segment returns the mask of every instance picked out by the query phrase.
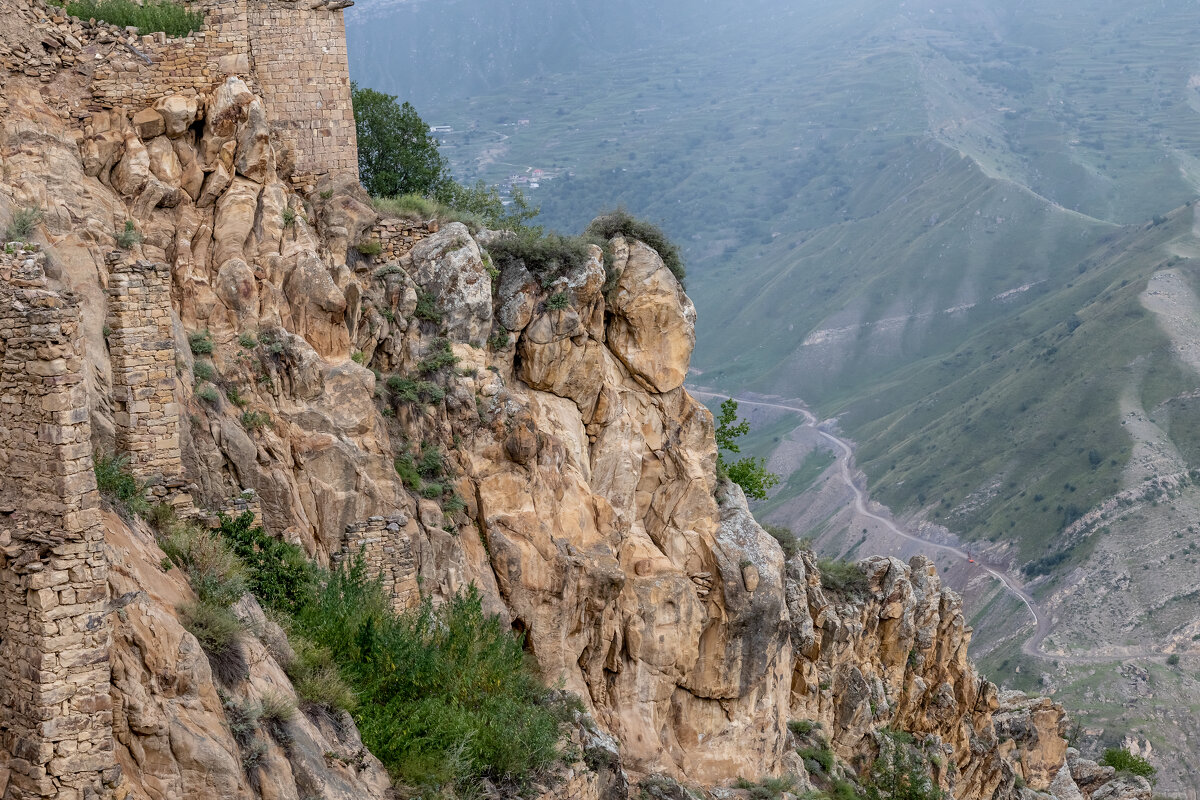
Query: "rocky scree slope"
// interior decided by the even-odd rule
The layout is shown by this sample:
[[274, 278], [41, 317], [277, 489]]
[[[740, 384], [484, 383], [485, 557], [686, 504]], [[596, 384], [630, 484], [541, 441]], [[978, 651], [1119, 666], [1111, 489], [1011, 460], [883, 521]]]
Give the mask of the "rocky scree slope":
[[[754, 522], [737, 487], [717, 484], [712, 416], [681, 387], [694, 342], [695, 309], [657, 253], [640, 242], [614, 238], [609, 268], [597, 247], [581, 265], [535, 274], [517, 259], [497, 270], [486, 250], [502, 233], [380, 219], [353, 178], [326, 179], [309, 198], [292, 193], [261, 100], [244, 80], [231, 75], [209, 95], [168, 97], [152, 109], [86, 110], [87, 71], [56, 69], [79, 54], [35, 74], [7, 76], [0, 110], [0, 216], [37, 206], [49, 284], [81, 297], [95, 444], [112, 447], [114, 378], [104, 339], [109, 266], [133, 258], [170, 266], [177, 405], [183, 467], [196, 505], [215, 509], [252, 488], [267, 528], [326, 565], [362, 551], [400, 610], [427, 596], [442, 601], [474, 582], [488, 607], [522, 633], [545, 679], [577, 694], [618, 752], [599, 775], [580, 767], [558, 796], [623, 796], [630, 781], [656, 773], [703, 787], [788, 771], [809, 782], [789, 720], [821, 722], [841, 774], [867, 769], [889, 727], [918, 736], [940, 783], [960, 798], [1006, 798], [1072, 781], [1062, 734], [1063, 711], [1047, 701], [1003, 697], [970, 666], [961, 606], [924, 561], [868, 560], [859, 596], [831, 596], [807, 555], [785, 562], [778, 544]], [[251, 644], [251, 679], [239, 687], [220, 687], [173, 610], [189, 593], [177, 576], [161, 574], [162, 555], [146, 531], [110, 516], [108, 542], [112, 557], [114, 729], [126, 796], [384, 796], [387, 780], [377, 762], [360, 750], [348, 719], [334, 729], [306, 719], [303, 747], [266, 749], [253, 786], [224, 731], [233, 703], [292, 689], [266, 647]], [[1, 7], [39, 36], [20, 45], [70, 51], [79, 43], [39, 7], [6, 2]], [[440, 465], [414, 477], [402, 467], [431, 451]], [[388, 249], [374, 257], [368, 244], [387, 239]], [[260, 620], [249, 597], [239, 613]]]

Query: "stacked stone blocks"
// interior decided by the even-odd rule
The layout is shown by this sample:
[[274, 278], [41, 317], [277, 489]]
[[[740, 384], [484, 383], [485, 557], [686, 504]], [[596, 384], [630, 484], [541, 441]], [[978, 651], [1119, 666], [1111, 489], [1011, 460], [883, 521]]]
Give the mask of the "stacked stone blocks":
[[351, 4], [342, 0], [195, 0], [189, 5], [205, 14], [204, 29], [183, 38], [168, 38], [161, 34], [137, 37], [135, 46], [116, 47], [97, 65], [92, 84], [93, 96], [101, 106], [139, 109], [175, 93], [209, 93], [230, 74], [245, 78], [263, 98], [270, 121], [294, 157], [293, 183], [310, 189], [323, 174], [357, 173], [357, 151], [342, 8]]
[[107, 621], [107, 565], [93, 462], [78, 300], [48, 289], [41, 270], [42, 254], [29, 250], [0, 254], [0, 475], [0, 617], [0, 752], [2, 796], [12, 800], [53, 797], [68, 800], [107, 796], [120, 777], [113, 750], [109, 657], [110, 631]]
[[112, 372], [113, 417], [118, 451], [128, 456], [131, 473], [147, 486], [147, 492], [154, 500], [171, 502], [181, 509], [192, 506], [183, 481], [179, 433], [180, 407], [176, 397], [176, 348], [172, 333], [169, 266], [145, 261], [130, 262], [118, 258], [110, 264], [111, 271], [108, 284], [108, 341]]
[[364, 239], [368, 242], [374, 242], [380, 244], [380, 252], [371, 258], [371, 264], [379, 266], [397, 262], [409, 253], [419, 241], [441, 229], [437, 220], [424, 221], [393, 217], [383, 219], [371, 228]]
[[374, 516], [347, 526], [341, 550], [333, 556], [334, 563], [351, 563], [361, 555], [368, 575], [380, 578], [385, 596], [391, 598], [393, 608], [399, 613], [411, 607], [420, 600], [417, 565], [412, 539], [405, 530], [410, 521], [407, 515], [399, 514], [391, 516]]

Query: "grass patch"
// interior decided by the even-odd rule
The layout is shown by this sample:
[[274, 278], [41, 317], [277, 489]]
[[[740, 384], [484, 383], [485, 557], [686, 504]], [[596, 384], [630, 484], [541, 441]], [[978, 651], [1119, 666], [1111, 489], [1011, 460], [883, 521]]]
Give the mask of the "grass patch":
[[207, 656], [214, 674], [220, 682], [227, 686], [234, 686], [249, 675], [249, 666], [241, 636], [243, 629], [240, 622], [229, 608], [209, 602], [188, 603], [179, 608], [180, 621], [184, 628], [195, 636]]
[[453, 354], [449, 340], [445, 338], [438, 338], [431, 344], [430, 348], [416, 366], [416, 370], [419, 374], [428, 375], [438, 372], [445, 368], [453, 366], [460, 360]]
[[143, 236], [136, 229], [134, 222], [131, 220], [127, 220], [122, 231], [117, 232], [114, 236], [117, 246], [123, 249], [128, 250], [139, 244], [143, 241]]
[[203, 25], [203, 13], [190, 11], [184, 6], [169, 0], [147, 0], [143, 5], [126, 0], [78, 0], [73, 2], [53, 3], [64, 8], [67, 13], [82, 20], [96, 19], [121, 27], [136, 27], [140, 36], [164, 31], [170, 37], [183, 37], [200, 30]]
[[240, 419], [243, 427], [246, 431], [254, 433], [262, 430], [268, 427], [271, 421], [270, 415], [266, 412], [258, 411], [244, 411], [241, 415]]
[[411, 379], [403, 376], [393, 375], [388, 378], [386, 385], [391, 398], [395, 404], [409, 404], [421, 402], [428, 403], [438, 403], [445, 397], [445, 390], [436, 384], [428, 381]]

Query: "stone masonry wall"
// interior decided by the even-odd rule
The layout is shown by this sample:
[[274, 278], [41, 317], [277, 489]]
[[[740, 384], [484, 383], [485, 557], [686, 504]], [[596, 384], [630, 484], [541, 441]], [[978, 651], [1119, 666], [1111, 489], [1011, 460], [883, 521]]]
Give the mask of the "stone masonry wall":
[[295, 154], [294, 183], [311, 186], [323, 174], [358, 173], [356, 134], [350, 95], [350, 79], [342, 8], [352, 4], [346, 0], [328, 0], [316, 3], [306, 0], [254, 0], [250, 3], [249, 20], [252, 67], [272, 124]]
[[102, 36], [116, 41], [102, 43], [106, 50], [97, 64], [92, 83], [93, 96], [100, 106], [140, 110], [171, 94], [208, 93], [231, 74], [246, 78], [264, 99], [271, 125], [294, 155], [293, 183], [310, 189], [323, 174], [357, 173], [357, 150], [342, 9], [352, 3], [341, 0], [194, 0], [189, 5], [205, 14], [204, 29], [186, 37], [168, 38], [163, 33], [131, 38], [132, 44], [109, 29]]
[[67, 800], [107, 796], [119, 777], [113, 751], [110, 685], [107, 565], [93, 462], [78, 300], [47, 289], [39, 252], [20, 250], [0, 255], [0, 476], [0, 628], [0, 795], [9, 800], [52, 797]]
[[386, 517], [376, 516], [347, 526], [341, 551], [333, 557], [335, 563], [350, 561], [362, 555], [369, 576], [381, 576], [384, 593], [392, 599], [393, 609], [403, 612], [417, 603], [420, 597], [416, 559], [411, 538], [404, 530], [410, 521], [405, 514]]
[[128, 456], [130, 470], [137, 479], [147, 484], [147, 493], [158, 501], [169, 501], [181, 510], [192, 505], [185, 491], [179, 436], [180, 409], [176, 396], [176, 348], [172, 333], [169, 266], [161, 263], [119, 261], [112, 264], [108, 287], [107, 336], [112, 369], [113, 414], [117, 451]]
[[371, 263], [377, 267], [396, 262], [409, 253], [417, 242], [437, 232], [440, 228], [438, 220], [421, 221], [392, 217], [383, 219], [371, 228], [364, 238], [366, 243], [378, 243], [381, 251], [371, 258]]

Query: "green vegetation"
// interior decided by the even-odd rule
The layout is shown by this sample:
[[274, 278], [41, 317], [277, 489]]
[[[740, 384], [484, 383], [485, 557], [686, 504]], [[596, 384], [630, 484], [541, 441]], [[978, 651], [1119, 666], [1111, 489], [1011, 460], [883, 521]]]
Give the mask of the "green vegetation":
[[801, 543], [791, 529], [784, 526], [767, 523], [762, 525], [765, 531], [771, 535], [780, 545], [786, 560], [789, 559], [801, 550]]
[[361, 255], [367, 257], [378, 256], [382, 251], [382, 243], [377, 240], [369, 239], [360, 242], [355, 245], [356, 251]]
[[26, 206], [13, 212], [12, 219], [5, 231], [5, 242], [16, 241], [27, 242], [35, 233], [37, 224], [42, 220], [43, 214], [40, 208], [33, 206]]
[[53, 4], [62, 6], [67, 13], [83, 20], [96, 19], [121, 27], [136, 27], [140, 36], [164, 31], [170, 37], [183, 37], [200, 30], [203, 24], [203, 13], [188, 11], [184, 5], [167, 0], [147, 0], [142, 5], [128, 0], [70, 0], [64, 3], [60, 1]]
[[268, 427], [271, 422], [271, 417], [267, 412], [261, 411], [253, 411], [247, 410], [242, 413], [240, 417], [241, 424], [246, 431], [254, 433], [262, 430]]
[[488, 251], [500, 272], [519, 262], [546, 286], [565, 273], [583, 266], [589, 257], [589, 242], [581, 237], [564, 236], [553, 232], [543, 235], [539, 230], [529, 230], [498, 239], [488, 245]]
[[827, 558], [823, 558], [818, 561], [818, 569], [820, 573], [822, 587], [836, 594], [849, 598], [856, 598], [864, 596], [869, 588], [867, 577], [856, 563]]
[[415, 367], [416, 371], [422, 375], [432, 375], [458, 363], [459, 359], [453, 354], [449, 340], [445, 338], [438, 338], [431, 345], [429, 349]]
[[150, 510], [143, 494], [143, 488], [129, 470], [129, 456], [113, 454], [97, 450], [94, 454], [94, 471], [98, 489], [102, 497], [109, 506], [127, 518], [144, 514]]
[[198, 359], [193, 363], [193, 375], [196, 381], [200, 382], [212, 380], [215, 373], [214, 367], [211, 362]]
[[558, 292], [549, 296], [546, 302], [546, 308], [550, 310], [563, 310], [569, 308], [571, 304], [569, 295], [564, 292]]
[[238, 336], [238, 344], [245, 349], [252, 349], [257, 346], [258, 343], [255, 337], [249, 333], [243, 333]]
[[735, 788], [745, 790], [749, 800], [778, 800], [784, 792], [789, 792], [796, 784], [794, 777], [786, 775], [778, 778], [766, 777], [755, 783], [740, 777], [735, 781]]
[[722, 402], [715, 435], [718, 452], [718, 472], [724, 474], [743, 489], [748, 498], [766, 500], [768, 490], [779, 482], [779, 476], [767, 471], [764, 460], [753, 457], [745, 457], [736, 461], [727, 461], [722, 451], [735, 454], [741, 452], [737, 440], [749, 432], [749, 421], [737, 421], [737, 402], [730, 398]]
[[393, 403], [398, 404], [409, 404], [421, 402], [431, 404], [440, 402], [445, 397], [445, 390], [436, 384], [425, 380], [416, 380], [394, 374], [387, 379], [386, 386]]
[[947, 796], [933, 780], [930, 774], [929, 759], [912, 745], [913, 738], [910, 734], [885, 730], [880, 738], [881, 752], [871, 766], [869, 780], [865, 788], [867, 800], [943, 800]]
[[409, 194], [430, 195], [447, 179], [445, 162], [438, 150], [438, 143], [412, 106], [407, 102], [397, 106], [396, 97], [352, 84], [352, 100], [358, 140], [358, 154], [360, 178], [370, 195], [390, 197]]
[[1150, 779], [1154, 777], [1157, 771], [1147, 760], [1125, 749], [1109, 748], [1104, 753], [1098, 763], [1113, 767], [1120, 772], [1125, 772]]
[[115, 241], [118, 247], [127, 250], [143, 242], [143, 235], [137, 231], [133, 220], [126, 220], [123, 230], [114, 235]]
[[211, 384], [206, 383], [196, 389], [195, 396], [201, 400], [212, 405], [218, 403], [220, 396], [216, 388]]
[[594, 236], [606, 241], [617, 235], [641, 241], [659, 253], [665, 265], [680, 282], [684, 280], [686, 272], [679, 250], [667, 237], [660, 227], [646, 221], [635, 218], [623, 208], [618, 208], [612, 211], [603, 213], [590, 223], [585, 232], [585, 236]]
[[194, 355], [211, 355], [214, 351], [214, 343], [208, 329], [188, 334], [188, 340], [191, 351]]
[[436, 323], [440, 323], [443, 319], [443, 315], [441, 311], [437, 306], [435, 297], [430, 293], [418, 289], [418, 301], [413, 315], [418, 319]]

